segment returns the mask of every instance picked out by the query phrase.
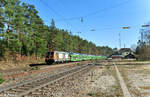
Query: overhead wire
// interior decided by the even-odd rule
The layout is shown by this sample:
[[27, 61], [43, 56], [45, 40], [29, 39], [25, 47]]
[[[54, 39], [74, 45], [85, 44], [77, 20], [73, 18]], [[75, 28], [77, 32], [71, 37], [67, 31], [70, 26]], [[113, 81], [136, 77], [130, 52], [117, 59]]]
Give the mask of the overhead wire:
[[121, 6], [126, 4], [130, 1], [132, 0], [126, 0], [126, 1], [113, 5], [109, 7], [105, 8], [95, 11], [81, 17], [90, 17], [88, 16], [94, 15], [98, 13], [103, 12], [107, 10], [108, 10]]
[[[87, 14], [82, 16], [74, 17], [68, 18], [58, 19], [55, 21], [65, 21], [76, 20], [80, 20], [85, 27], [86, 25], [86, 27], [91, 29], [91, 26], [86, 24], [86, 23], [83, 22], [84, 19], [96, 14], [106, 11], [111, 9], [116, 8], [118, 7], [126, 4], [129, 3], [130, 0], [126, 0], [126, 1], [116, 4], [113, 5], [109, 7], [98, 10]], [[103, 17], [105, 16], [100, 16]], [[58, 1], [60, 0], [56, 0]]]
[[[56, 15], [63, 18], [64, 19], [64, 16], [63, 16], [56, 11], [51, 7], [43, 0], [40, 0], [40, 2], [41, 2], [46, 6], [48, 6], [46, 7], [50, 10]], [[67, 21], [64, 20], [64, 21], [66, 24], [75, 29], [78, 29], [74, 27], [71, 25], [73, 24], [71, 24]]]
[[113, 5], [109, 7], [97, 10], [98, 11], [94, 11], [85, 15], [74, 17], [66, 18], [60, 19], [56, 19], [59, 21], [63, 21], [66, 20], [64, 21], [69, 20], [75, 20], [83, 18], [86, 18], [99, 13], [106, 11], [111, 9], [116, 8], [120, 6], [124, 5], [130, 2], [132, 0], [126, 0], [126, 1], [116, 4]]
[[[43, 0], [40, 0], [40, 2], [44, 4], [46, 7], [47, 5], [47, 8], [51, 10], [54, 14], [62, 18], [63, 19], [55, 20], [58, 21], [63, 21], [68, 25], [70, 25], [73, 29], [73, 26], [67, 21], [69, 20], [73, 20], [77, 19], [86, 18], [99, 13], [102, 12], [109, 10], [113, 8], [115, 8], [126, 4], [129, 3], [130, 0], [127, 0], [123, 2], [113, 5], [109, 7], [98, 10], [87, 14], [82, 16], [67, 18], [65, 18], [51, 7]], [[103, 30], [108, 30], [113, 29], [115, 28], [108, 28], [104, 29], [100, 29]], [[88, 25], [84, 23], [81, 24], [83, 24], [89, 28], [90, 30], [90, 25]], [[115, 27], [116, 30], [118, 28]], [[58, 1], [60, 0], [56, 0]]]

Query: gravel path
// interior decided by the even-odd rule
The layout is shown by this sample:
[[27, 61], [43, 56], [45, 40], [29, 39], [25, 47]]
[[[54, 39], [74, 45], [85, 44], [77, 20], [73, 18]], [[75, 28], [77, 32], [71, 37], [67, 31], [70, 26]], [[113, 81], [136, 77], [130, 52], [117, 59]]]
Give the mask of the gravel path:
[[125, 83], [116, 65], [114, 64], [118, 78], [121, 86], [121, 88], [123, 92], [124, 97], [131, 97], [131, 96]]

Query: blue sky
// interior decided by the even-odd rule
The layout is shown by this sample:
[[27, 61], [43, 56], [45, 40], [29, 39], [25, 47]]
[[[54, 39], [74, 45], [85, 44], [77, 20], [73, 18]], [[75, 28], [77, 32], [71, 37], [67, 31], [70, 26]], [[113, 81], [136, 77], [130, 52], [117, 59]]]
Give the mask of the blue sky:
[[[82, 32], [79, 34], [82, 38], [93, 42], [98, 46], [109, 46], [113, 48], [115, 47], [119, 48], [119, 33], [121, 33], [121, 38], [122, 48], [125, 44], [126, 47], [131, 47], [131, 45], [136, 44], [138, 39], [140, 38], [139, 31], [141, 27], [141, 25], [148, 23], [150, 20], [150, 8], [149, 3], [150, 5], [150, 0], [21, 0], [27, 3], [35, 5], [36, 8], [39, 12], [39, 14], [43, 20], [44, 20], [45, 24], [50, 25], [50, 24], [52, 17], [55, 21], [57, 28], [62, 28], [74, 32], [73, 34], [79, 35], [76, 32]], [[128, 30], [124, 30], [120, 28], [125, 26], [129, 26], [132, 28]], [[80, 17], [83, 17], [83, 22], [80, 21]], [[91, 29], [95, 29], [95, 31], [91, 31]]]

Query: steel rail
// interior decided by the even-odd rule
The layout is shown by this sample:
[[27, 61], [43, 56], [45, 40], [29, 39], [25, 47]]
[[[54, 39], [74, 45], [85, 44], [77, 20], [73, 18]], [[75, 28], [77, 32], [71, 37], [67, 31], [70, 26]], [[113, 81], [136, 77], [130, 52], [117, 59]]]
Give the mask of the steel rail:
[[[12, 88], [18, 87], [29, 83], [36, 82], [36, 81], [44, 79], [50, 77], [56, 76], [57, 74], [53, 74], [55, 75], [46, 75], [39, 78], [39, 77], [33, 79], [27, 80], [22, 83], [18, 83], [10, 86], [8, 86], [4, 88], [0, 88], [0, 93], [4, 91], [8, 90]], [[59, 73], [58, 74], [60, 74], [71, 70], [77, 68], [81, 67], [79, 66], [75, 67], [74, 67], [68, 70], [63, 71]], [[84, 66], [84, 65], [83, 64], [83, 66]]]
[[[90, 67], [90, 65], [84, 65], [80, 66], [74, 67], [68, 70], [66, 70], [57, 74], [53, 75], [49, 75], [45, 76], [32, 80], [28, 80], [22, 83], [16, 84], [15, 85], [0, 89], [0, 94], [4, 94], [8, 94], [13, 91], [14, 92], [16, 93], [12, 93], [12, 95], [14, 95], [16, 97], [23, 97], [23, 96], [32, 92], [38, 89], [53, 83], [58, 81], [59, 80], [63, 79], [76, 73], [78, 73], [85, 69], [88, 69], [86, 68]], [[8, 95], [8, 96], [6, 95], [6, 97], [11, 97]], [[19, 89], [22, 87], [23, 90]], [[20, 91], [24, 91], [22, 92], [20, 94]]]

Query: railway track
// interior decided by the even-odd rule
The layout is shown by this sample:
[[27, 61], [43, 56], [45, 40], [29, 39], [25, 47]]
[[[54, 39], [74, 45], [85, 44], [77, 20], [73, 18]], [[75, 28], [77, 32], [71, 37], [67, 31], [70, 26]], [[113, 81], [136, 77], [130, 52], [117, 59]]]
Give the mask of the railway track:
[[[20, 76], [25, 76], [30, 74], [31, 73], [37, 73], [41, 72], [39, 71], [44, 72], [51, 69], [51, 70], [54, 69], [58, 68], [69, 67], [73, 66], [78, 63], [81, 63], [79, 62], [70, 62], [72, 63], [67, 63], [56, 65], [57, 64], [49, 65], [40, 65], [38, 66], [38, 63], [37, 66], [36, 65], [29, 68], [16, 69], [8, 70], [0, 70], [0, 74], [1, 74], [3, 78], [7, 79], [16, 78]], [[31, 70], [32, 68], [33, 67], [39, 67], [40, 69], [41, 70]], [[87, 64], [88, 62], [89, 61], [85, 61], [84, 64]]]
[[[68, 70], [66, 70], [60, 73], [53, 75], [46, 75], [42, 77], [32, 80], [28, 80], [23, 82], [23, 83], [16, 84], [8, 87], [2, 88], [0, 90], [0, 97], [27, 97], [25, 96], [29, 97], [26, 95], [30, 95], [30, 97], [35, 97], [33, 96], [34, 94], [32, 93], [36, 93], [34, 92], [42, 88], [47, 87], [50, 85], [54, 84], [59, 81], [63, 81], [63, 79], [67, 79], [67, 78], [75, 76], [73, 75], [82, 74], [89, 71], [93, 65], [89, 65], [89, 64], [87, 65], [83, 65], [74, 67]], [[36, 97], [38, 97], [37, 95]]]

